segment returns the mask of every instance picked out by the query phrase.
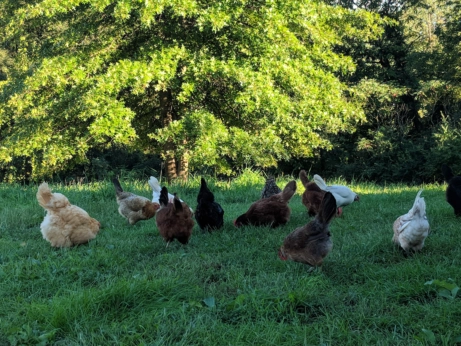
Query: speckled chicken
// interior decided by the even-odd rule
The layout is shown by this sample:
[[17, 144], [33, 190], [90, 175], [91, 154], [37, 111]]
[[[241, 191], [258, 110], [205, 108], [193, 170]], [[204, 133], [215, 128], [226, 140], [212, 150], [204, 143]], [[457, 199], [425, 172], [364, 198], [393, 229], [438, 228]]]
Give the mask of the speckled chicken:
[[214, 194], [210, 191], [204, 178], [202, 176], [201, 181], [201, 186], [197, 198], [197, 205], [194, 216], [199, 226], [202, 230], [211, 231], [221, 228], [223, 226], [224, 216], [224, 211], [221, 206], [221, 205], [215, 202]]
[[283, 244], [279, 250], [278, 256], [283, 260], [290, 260], [306, 264], [314, 268], [322, 265], [324, 259], [332, 249], [333, 245], [329, 228], [329, 224], [336, 214], [336, 202], [334, 196], [328, 191], [322, 200], [318, 213], [314, 219], [306, 225], [296, 229], [285, 238]]
[[254, 225], [256, 226], [269, 225], [274, 228], [287, 223], [290, 220], [291, 210], [288, 203], [296, 191], [296, 181], [292, 180], [286, 185], [282, 192], [267, 198], [261, 199], [253, 203], [245, 214], [240, 215], [234, 222], [235, 227], [240, 227], [246, 225]]
[[408, 253], [410, 250], [417, 251], [423, 248], [425, 240], [429, 233], [430, 229], [429, 223], [426, 216], [426, 207], [424, 199], [420, 196], [423, 190], [419, 190], [415, 199], [413, 206], [408, 213], [397, 218], [393, 225], [394, 236], [393, 236], [392, 241]]
[[161, 207], [157, 212], [156, 219], [156, 223], [160, 234], [167, 243], [167, 245], [176, 238], [181, 244], [187, 244], [192, 234], [192, 230], [194, 225], [193, 216], [192, 212], [185, 202], [181, 202], [178, 197], [174, 196], [173, 201], [169, 203], [168, 191], [166, 187], [162, 187], [159, 199]]
[[119, 206], [118, 210], [121, 216], [127, 219], [132, 226], [140, 220], [147, 220], [155, 216], [156, 212], [160, 207], [160, 204], [158, 203], [151, 202], [148, 198], [134, 194], [130, 192], [124, 191], [118, 179], [116, 177], [112, 180], [114, 185], [116, 194], [116, 201]]
[[265, 185], [263, 188], [261, 195], [261, 199], [264, 199], [276, 194], [280, 193], [282, 191], [277, 185], [274, 177], [268, 177], [266, 180]]
[[449, 204], [453, 207], [455, 215], [459, 217], [461, 214], [461, 176], [455, 176], [452, 171], [450, 167], [443, 163], [442, 167], [442, 171], [445, 180], [448, 184], [446, 191], [446, 199]]

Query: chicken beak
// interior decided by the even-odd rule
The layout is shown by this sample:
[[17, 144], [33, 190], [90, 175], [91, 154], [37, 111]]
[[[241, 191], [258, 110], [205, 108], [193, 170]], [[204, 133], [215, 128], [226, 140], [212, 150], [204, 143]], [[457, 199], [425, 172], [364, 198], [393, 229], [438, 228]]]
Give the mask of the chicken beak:
[[283, 253], [281, 249], [279, 249], [278, 254], [279, 258], [284, 261], [288, 259], [287, 258]]

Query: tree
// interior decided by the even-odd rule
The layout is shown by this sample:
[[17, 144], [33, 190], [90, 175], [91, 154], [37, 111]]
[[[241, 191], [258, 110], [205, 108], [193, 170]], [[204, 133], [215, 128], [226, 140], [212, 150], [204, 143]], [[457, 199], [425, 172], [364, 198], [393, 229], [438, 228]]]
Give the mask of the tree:
[[0, 23], [4, 46], [15, 46], [15, 75], [1, 88], [0, 133], [0, 163], [6, 165], [18, 156], [30, 161], [33, 179], [44, 176], [85, 160], [88, 149], [120, 143], [160, 153], [166, 162], [168, 179], [187, 176], [189, 167], [211, 166], [219, 172], [230, 174], [234, 166], [254, 165], [264, 167], [275, 165], [277, 160], [312, 156], [314, 148], [330, 148], [329, 135], [342, 131], [353, 131], [356, 124], [365, 118], [360, 104], [354, 97], [354, 89], [340, 80], [355, 70], [350, 57], [333, 52], [348, 36], [363, 41], [377, 37], [381, 30], [379, 17], [362, 10], [353, 11], [311, 0], [282, 2], [250, 0], [210, 2], [194, 0], [156, 1], [47, 0], [27, 5], [9, 0], [2, 5], [6, 14]]

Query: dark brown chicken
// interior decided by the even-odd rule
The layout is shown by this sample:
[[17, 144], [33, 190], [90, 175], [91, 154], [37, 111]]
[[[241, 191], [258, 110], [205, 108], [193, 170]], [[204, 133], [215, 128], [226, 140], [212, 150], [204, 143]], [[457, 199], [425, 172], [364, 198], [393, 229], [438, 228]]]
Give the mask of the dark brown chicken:
[[274, 228], [287, 223], [290, 220], [291, 210], [288, 203], [296, 191], [296, 183], [294, 180], [289, 182], [281, 192], [265, 199], [261, 199], [253, 203], [245, 214], [240, 215], [234, 222], [235, 227], [240, 227], [244, 225], [253, 225], [258, 226], [265, 225], [269, 225]]
[[[326, 191], [321, 190], [319, 186], [314, 182], [309, 180], [305, 171], [306, 170], [300, 170], [299, 177], [305, 189], [304, 193], [302, 195], [302, 201], [303, 205], [307, 208], [309, 216], [315, 216], [318, 212], [322, 201]], [[341, 216], [342, 212], [342, 208], [340, 206], [337, 210], [337, 216]]]
[[168, 192], [167, 187], [162, 187], [159, 200], [161, 206], [156, 215], [156, 223], [160, 234], [168, 244], [176, 238], [181, 244], [187, 244], [191, 236], [194, 223], [192, 213], [188, 205], [184, 202], [182, 202], [175, 196], [172, 203], [169, 203]]
[[292, 261], [303, 263], [315, 268], [321, 266], [325, 257], [328, 255], [332, 248], [333, 244], [330, 238], [329, 224], [336, 213], [336, 200], [330, 192], [326, 192], [321, 204], [317, 215], [314, 219], [306, 225], [296, 229], [286, 237], [279, 251], [279, 257], [283, 260], [294, 260]]

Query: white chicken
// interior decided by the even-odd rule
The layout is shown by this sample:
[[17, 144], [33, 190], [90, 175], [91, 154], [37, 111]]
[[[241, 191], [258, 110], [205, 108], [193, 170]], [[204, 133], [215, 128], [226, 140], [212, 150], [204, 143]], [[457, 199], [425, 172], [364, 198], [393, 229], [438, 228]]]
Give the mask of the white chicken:
[[324, 191], [331, 192], [336, 200], [337, 208], [351, 204], [355, 201], [359, 201], [360, 197], [349, 188], [347, 186], [339, 185], [335, 185], [327, 186], [323, 179], [319, 175], [315, 174], [313, 179], [319, 188]]
[[423, 190], [422, 189], [418, 191], [413, 206], [408, 213], [397, 218], [393, 225], [394, 236], [393, 236], [392, 241], [403, 248], [407, 252], [410, 250], [417, 251], [422, 249], [424, 245], [424, 242], [429, 233], [430, 229], [429, 223], [426, 216], [426, 207], [424, 198], [420, 196]]

